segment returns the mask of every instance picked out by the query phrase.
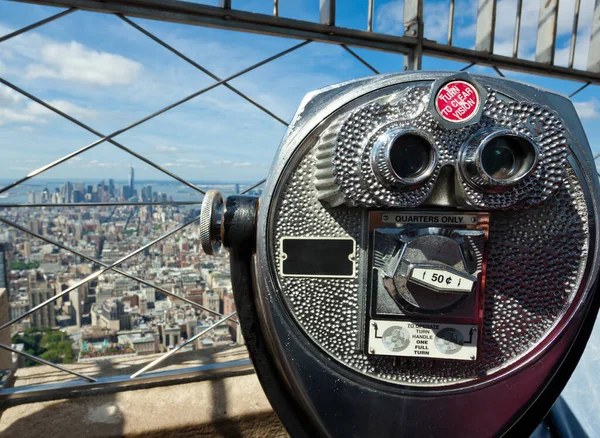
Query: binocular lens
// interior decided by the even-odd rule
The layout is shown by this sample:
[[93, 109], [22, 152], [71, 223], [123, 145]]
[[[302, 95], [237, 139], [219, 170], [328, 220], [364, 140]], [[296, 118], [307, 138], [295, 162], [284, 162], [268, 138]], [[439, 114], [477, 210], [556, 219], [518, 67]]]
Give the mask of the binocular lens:
[[411, 134], [407, 134], [399, 137], [392, 143], [389, 153], [389, 158], [392, 169], [400, 178], [407, 179], [415, 178], [419, 176], [427, 169], [432, 159], [432, 149], [430, 144], [423, 138], [417, 135]]
[[510, 143], [515, 140], [504, 137], [500, 137], [494, 139], [483, 148], [481, 160], [483, 169], [492, 177], [496, 179], [507, 179], [515, 175], [518, 169], [517, 162], [519, 161], [515, 152], [514, 145]]
[[522, 137], [513, 135], [499, 135], [492, 138], [482, 147], [480, 160], [482, 170], [489, 176], [497, 181], [502, 181], [511, 182], [519, 179], [530, 172], [535, 163], [537, 154], [534, 145], [529, 141]]
[[462, 174], [473, 186], [490, 191], [505, 190], [518, 183], [532, 173], [539, 158], [539, 150], [537, 145], [525, 135], [508, 129], [484, 129], [474, 134], [463, 147], [459, 155], [459, 160]]

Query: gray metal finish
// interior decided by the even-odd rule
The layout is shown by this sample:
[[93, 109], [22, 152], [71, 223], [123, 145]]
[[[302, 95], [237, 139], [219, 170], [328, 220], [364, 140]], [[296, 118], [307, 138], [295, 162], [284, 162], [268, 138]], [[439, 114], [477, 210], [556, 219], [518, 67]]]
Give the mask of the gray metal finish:
[[588, 56], [588, 62], [587, 69], [592, 72], [600, 73], [600, 0], [596, 0], [592, 20], [591, 36], [589, 49]]
[[540, 5], [535, 60], [540, 63], [549, 64], [553, 64], [554, 60], [557, 28], [559, 0], [540, 0]]
[[[371, 101], [347, 115], [342, 115], [339, 120], [345, 120], [338, 128], [336, 122], [331, 123], [331, 128], [322, 135], [318, 147], [321, 152], [318, 157], [319, 165], [325, 169], [328, 165], [327, 179], [331, 173], [335, 185], [344, 196], [344, 201], [349, 205], [393, 205], [411, 206], [420, 204], [432, 190], [435, 176], [440, 170], [439, 160], [443, 158], [443, 153], [437, 152], [436, 166], [429, 171], [431, 178], [424, 180], [413, 190], [398, 191], [390, 189], [389, 184], [392, 177], [381, 180], [372, 169], [372, 154], [373, 146], [386, 132], [400, 128], [413, 129], [432, 139], [432, 145], [438, 141], [428, 128], [432, 121], [415, 125], [414, 120], [426, 112], [431, 84], [422, 84], [404, 89], [397, 89], [395, 93], [388, 93], [379, 101]], [[315, 173], [320, 200], [328, 198], [331, 189], [327, 186], [324, 191], [321, 173]]]
[[[562, 180], [566, 155], [566, 131], [562, 122], [553, 111], [542, 105], [507, 98], [495, 91], [490, 91], [485, 102], [480, 103], [484, 117], [472, 120], [476, 123], [448, 131], [437, 123], [430, 102], [438, 89], [429, 82], [390, 92], [380, 99], [374, 99], [348, 113], [342, 113], [338, 117], [343, 123], [334, 120], [318, 141], [318, 170], [315, 174], [320, 199], [328, 199], [335, 193], [334, 203], [338, 204], [341, 192], [348, 206], [384, 206], [400, 208], [418, 206], [428, 197], [442, 168], [449, 165], [455, 167], [463, 190], [459, 195], [469, 207], [492, 209], [515, 208], [542, 203], [557, 190]], [[465, 160], [460, 156], [469, 155], [470, 147], [466, 151], [461, 148], [475, 132], [480, 132], [483, 128], [502, 126], [515, 136], [522, 136], [533, 144], [541, 145], [540, 160], [517, 180], [511, 182], [511, 186], [501, 181], [470, 181], [464, 171]], [[386, 132], [395, 132], [399, 129], [415, 131], [430, 139], [437, 151], [434, 166], [415, 187], [410, 186], [411, 181], [403, 182], [404, 190], [395, 190], [390, 183], [399, 180], [378, 164], [386, 157], [373, 157], [379, 150], [377, 145]], [[490, 192], [476, 187], [488, 188], [491, 183], [493, 187], [503, 186], [506, 190], [499, 192]]]
[[[499, 283], [490, 287], [488, 296], [499, 314], [486, 313], [482, 321], [494, 321], [482, 336], [487, 342], [484, 363], [494, 360], [500, 366], [474, 372], [471, 361], [452, 366], [441, 361], [433, 365], [425, 359], [418, 363], [398, 358], [385, 367], [376, 358], [357, 352], [352, 339], [362, 331], [358, 312], [364, 312], [357, 293], [362, 289], [336, 279], [316, 284], [318, 280], [298, 279], [294, 282], [279, 278], [274, 269], [276, 258], [273, 250], [281, 224], [286, 223], [286, 233], [292, 228], [299, 235], [310, 233], [314, 235], [364, 233], [365, 224], [361, 209], [343, 206], [323, 209], [311, 186], [311, 153], [321, 132], [335, 119], [337, 111], [350, 111], [380, 96], [377, 90], [404, 82], [424, 83], [442, 77], [448, 73], [413, 73], [352, 81], [315, 92], [305, 98], [282, 143], [259, 207], [255, 266], [261, 327], [284, 375], [293, 376], [286, 389], [302, 400], [310, 400], [310, 417], [329, 433], [367, 435], [375, 420], [383, 421], [408, 435], [447, 435], [449, 429], [457, 436], [477, 436], [485, 429], [491, 435], [501, 434], [505, 425], [529, 407], [569, 351], [590, 303], [590, 292], [598, 273], [598, 185], [593, 158], [572, 104], [564, 97], [498, 78], [475, 76], [482, 83], [518, 101], [532, 101], [560, 109], [570, 140], [566, 180], [555, 196], [540, 206], [513, 212], [491, 212], [490, 234], [504, 241], [489, 242], [500, 252], [492, 256], [499, 262], [510, 253], [511, 266], [491, 266], [487, 273], [498, 272]], [[513, 242], [521, 250], [539, 249], [547, 244], [545, 256], [532, 261], [528, 252], [523, 253], [525, 263], [532, 262], [535, 269], [524, 276], [519, 253], [506, 242]], [[340, 425], [339, 418], [359, 401], [361, 406], [355, 410], [373, 421]], [[556, 285], [547, 285], [562, 293], [546, 294], [529, 278], [536, 273]], [[394, 406], [401, 418], [382, 413], [380, 406]], [[510, 281], [516, 270], [526, 282], [523, 288]], [[359, 272], [365, 272], [365, 256], [358, 253]], [[347, 351], [346, 361], [332, 358], [341, 350]], [[359, 247], [369, 247], [367, 238], [357, 241]], [[293, 206], [282, 205], [279, 196], [284, 196]], [[529, 333], [522, 332], [524, 325], [536, 327]], [[427, 412], [424, 422], [411, 421], [422, 417], [423, 412]], [[360, 273], [355, 283], [365, 284]], [[565, 247], [566, 236], [574, 242]], [[288, 218], [282, 219], [282, 211], [288, 211]], [[517, 228], [511, 218], [517, 218], [520, 222]], [[511, 297], [502, 299], [503, 290]], [[427, 386], [427, 391], [415, 386]]]
[[455, 0], [451, 0], [450, 3], [448, 27], [447, 43], [448, 47], [452, 45], [453, 37], [454, 24], [455, 8]]
[[[464, 143], [459, 153], [459, 167], [462, 178], [472, 185], [475, 189], [492, 190], [501, 190], [521, 183], [535, 171], [539, 163], [540, 153], [538, 145], [528, 136], [510, 128], [502, 129], [484, 129], [475, 134]], [[483, 151], [492, 141], [498, 137], [515, 139], [523, 144], [527, 149], [522, 151], [524, 156], [520, 163], [516, 159], [510, 171], [511, 175], [501, 179], [495, 177], [487, 172], [482, 162]]]
[[[389, 188], [402, 190], [407, 188], [418, 186], [431, 177], [438, 161], [437, 150], [434, 146], [433, 139], [420, 131], [404, 127], [394, 127], [384, 132], [374, 141], [370, 158], [372, 170], [380, 181]], [[391, 150], [395, 142], [401, 140], [405, 135], [409, 135], [424, 139], [429, 145], [429, 159], [427, 165], [416, 175], [412, 177], [403, 177], [395, 172], [391, 158]]]
[[404, 0], [404, 25], [405, 35], [416, 39], [414, 48], [406, 55], [404, 65], [406, 70], [420, 70], [422, 65], [423, 47], [424, 19], [423, 2], [420, 0]]
[[[552, 343], [572, 315], [577, 312], [580, 298], [585, 299], [597, 272], [595, 248], [597, 244], [597, 211], [596, 198], [584, 197], [589, 185], [598, 194], [598, 179], [581, 179], [574, 170], [569, 170], [557, 195], [538, 207], [526, 209], [520, 213], [495, 213], [491, 221], [490, 257], [497, 261], [515, 259], [508, 265], [492, 265], [488, 272], [498, 272], [488, 279], [489, 295], [484, 321], [491, 321], [483, 338], [489, 340], [483, 360], [473, 367], [448, 365], [436, 367], [436, 371], [423, 373], [413, 366], [398, 368], [384, 358], [359, 355], [353, 347], [358, 325], [359, 290], [364, 287], [364, 279], [359, 276], [352, 280], [294, 279], [262, 276], [258, 279], [265, 330], [272, 333], [266, 318], [276, 317], [286, 312], [274, 297], [281, 295], [293, 318], [313, 341], [334, 358], [361, 373], [383, 380], [411, 385], [443, 385], [460, 382], [464, 384], [484, 372], [489, 376], [504, 375], [516, 366], [523, 366], [532, 355], [539, 354], [543, 347]], [[277, 175], [285, 169], [283, 179], [270, 179], [259, 211], [258, 236], [258, 266], [277, 265], [277, 255], [272, 249], [281, 235], [325, 235], [342, 237], [349, 236], [364, 242], [364, 223], [359, 209], [344, 207], [326, 209], [317, 201], [310, 177], [312, 162], [311, 151], [315, 146], [320, 132], [312, 132], [312, 121], [326, 119], [341, 106], [372, 90], [399, 82], [412, 82], [419, 88], [424, 81], [432, 81], [444, 74], [423, 74], [389, 75], [368, 81], [359, 80], [326, 89], [307, 97], [285, 138], [271, 172]], [[487, 77], [475, 76], [484, 85], [526, 102], [535, 91], [530, 87]], [[576, 158], [570, 163], [576, 170], [580, 165], [589, 176], [593, 163], [587, 144], [579, 144], [570, 137], [570, 152]], [[542, 292], [533, 282], [527, 283], [527, 277], [543, 271], [547, 276], [546, 266], [553, 266], [552, 278], [544, 279], [546, 287]], [[581, 129], [573, 111], [563, 106], [566, 126], [577, 136]], [[524, 323], [531, 324], [532, 312], [542, 309], [549, 315], [535, 320], [534, 329], [526, 333], [521, 332]], [[519, 274], [529, 286], [525, 289], [510, 287], [510, 279]], [[522, 263], [521, 257], [541, 253], [547, 256]], [[368, 101], [362, 98], [353, 102], [349, 112]], [[512, 235], [525, 227], [532, 232], [525, 236]], [[326, 309], [327, 313], [315, 319], [314, 309]], [[516, 243], [523, 250], [528, 247], [527, 253], [517, 253], [511, 245]], [[550, 93], [542, 104], [558, 103]], [[366, 254], [358, 253], [358, 261], [364, 268]], [[513, 227], [515, 215], [524, 223], [518, 227]], [[533, 271], [522, 271], [528, 262], [535, 267]], [[295, 145], [300, 143], [304, 144], [292, 158]], [[572, 243], [566, 243], [560, 236], [568, 236]], [[555, 286], [557, 294], [545, 292]], [[396, 90], [387, 88], [387, 94], [393, 94]], [[503, 309], [495, 316], [493, 308]], [[368, 100], [379, 98], [376, 92]], [[507, 338], [507, 333], [514, 333], [513, 338]], [[300, 192], [294, 187], [304, 187]]]
[[576, 48], [577, 36], [579, 21], [580, 8], [581, 4], [581, 0], [576, 0], [575, 6], [575, 10], [573, 20], [572, 36], [571, 37], [569, 59], [569, 65], [568, 63], [569, 68], [572, 68], [574, 64], [575, 52]]
[[517, 8], [515, 26], [515, 30], [513, 42], [513, 58], [517, 58], [518, 56], [519, 44], [521, 27], [522, 17], [522, 12], [523, 0], [518, 0], [517, 4]]
[[[547, 342], [553, 328], [562, 321], [580, 287], [579, 278], [588, 262], [587, 213], [583, 192], [573, 173], [569, 172], [567, 181], [557, 195], [538, 208], [514, 212], [491, 214], [486, 304], [480, 358], [476, 363], [458, 365], [454, 363], [423, 364], [427, 359], [407, 359], [404, 367], [396, 366], [393, 358], [360, 354], [356, 350], [359, 302], [362, 292], [369, 286], [360, 276], [346, 280], [277, 277], [278, 287], [295, 319], [311, 339], [331, 356], [354, 370], [378, 379], [401, 384], [434, 386], [467, 382], [481, 375], [492, 376], [509, 362], [523, 359], [542, 343]], [[277, 195], [279, 202], [273, 204], [268, 247], [274, 247], [283, 236], [322, 236], [351, 237], [360, 242], [366, 239], [360, 209], [338, 207], [329, 209], [311, 200], [316, 192], [310, 189], [311, 155], [309, 151]], [[367, 253], [361, 250], [358, 255], [360, 271], [366, 272]], [[268, 257], [278, 264], [278, 254], [271, 250]]]
[[496, 0], [479, 0], [478, 4], [475, 49], [478, 51], [493, 53], [494, 45], [495, 26], [496, 16]]
[[[483, 231], [476, 231], [466, 235], [462, 229], [451, 232], [447, 229], [436, 227], [427, 227], [416, 230], [410, 229], [379, 229], [374, 232], [373, 264], [374, 272], [377, 272], [377, 289], [373, 292], [388, 292], [401, 307], [407, 304], [417, 312], [443, 309], [452, 306], [473, 292], [473, 286], [482, 268], [482, 259], [472, 266], [468, 265], [463, 252], [462, 246], [466, 239], [476, 248], [479, 253], [483, 253]], [[470, 288], [464, 289], [439, 288], [435, 283], [421, 281], [422, 279], [413, 277], [413, 270], [421, 268], [444, 269], [448, 272], [461, 277]], [[403, 244], [402, 248], [395, 256], [389, 245], [399, 238]], [[377, 298], [377, 306], [388, 297]], [[439, 251], [440, 246], [446, 249], [443, 253]]]
[[336, 4], [336, 0], [319, 0], [320, 10], [320, 23], [326, 25], [330, 26], [335, 25]]
[[222, 243], [221, 220], [223, 204], [223, 200], [220, 192], [213, 190], [208, 190], [202, 203], [199, 227], [200, 237], [200, 241], [203, 251], [208, 255], [213, 255], [219, 252]]

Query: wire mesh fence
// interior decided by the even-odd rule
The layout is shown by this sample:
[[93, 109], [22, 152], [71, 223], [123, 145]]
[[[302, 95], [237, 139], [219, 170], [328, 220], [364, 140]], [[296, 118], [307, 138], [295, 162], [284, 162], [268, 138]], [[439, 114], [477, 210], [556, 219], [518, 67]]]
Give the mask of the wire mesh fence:
[[[505, 68], [536, 73], [544, 70], [541, 53], [536, 47], [534, 62], [519, 58], [529, 27], [522, 25], [523, 1], [515, 2], [514, 38], [508, 55], [494, 55], [496, 2], [486, 2], [492, 9], [482, 9], [469, 25], [486, 27], [491, 34], [475, 29], [475, 51], [488, 55], [472, 59], [473, 50], [456, 46], [461, 34], [467, 27], [462, 2], [385, 2], [378, 7], [373, 0], [363, 2], [364, 21], [349, 28], [334, 27], [345, 16], [332, 1], [320, 3], [318, 23], [280, 18], [284, 5], [275, 0], [272, 13], [262, 18], [223, 4], [221, 8], [210, 8], [183, 2], [172, 2], [160, 9], [152, 2], [136, 4], [76, 2], [78, 7], [110, 13], [111, 25], [118, 22], [147, 41], [171, 62], [185, 63], [188, 74], [200, 74], [206, 82], [177, 98], [169, 93], [155, 93], [159, 106], [143, 115], [120, 117], [134, 120], [109, 129], [95, 127], [84, 121], [91, 111], [55, 98], [43, 98], [45, 91], [36, 86], [27, 87], [5, 74], [15, 57], [11, 51], [1, 52], [1, 47], [55, 22], [86, 16], [69, 1], [33, 2], [70, 7], [0, 36], [0, 96], [5, 102], [27, 102], [52, 114], [92, 140], [30, 170], [0, 187], [0, 236], [5, 288], [4, 317], [0, 321], [0, 344], [9, 370], [41, 363], [73, 378], [24, 379], [23, 386], [11, 387], [10, 371], [0, 395], [6, 398], [60, 391], [60, 395], [89, 386], [123, 386], [141, 379], [173, 379], [210, 372], [216, 368], [247, 369], [250, 362], [233, 354], [227, 363], [194, 362], [196, 356], [220, 354], [239, 339], [226, 253], [210, 261], [200, 252], [196, 227], [202, 195], [215, 186], [225, 192], [258, 194], [265, 179], [213, 183], [196, 181], [177, 171], [187, 162], [183, 158], [161, 163], [129, 142], [138, 142], [138, 130], [184, 108], [218, 89], [228, 93], [210, 104], [219, 106], [231, 97], [284, 130], [291, 116], [250, 86], [265, 69], [276, 63], [312, 62], [302, 51], [311, 46], [329, 65], [330, 53], [320, 48], [332, 44], [340, 47], [332, 71], [351, 61], [345, 79], [421, 65], [423, 55], [442, 56], [461, 63], [448, 66], [465, 71], [475, 69], [505, 77]], [[194, 47], [175, 37], [162, 39], [143, 21], [136, 17], [262, 33], [272, 38], [293, 38], [300, 41], [285, 41], [278, 50], [224, 75], [196, 60]], [[70, 163], [81, 163], [81, 157], [108, 144], [137, 163], [176, 184], [148, 183], [137, 189], [133, 165], [125, 183], [107, 177], [92, 185], [62, 177], [61, 183], [40, 179]], [[594, 25], [580, 26], [581, 4], [576, 0], [565, 68], [554, 63], [557, 44], [565, 40], [557, 37], [558, 7], [549, 12], [556, 25], [549, 32], [552, 56], [545, 73], [581, 82], [569, 93], [571, 97], [590, 92], [600, 80], [593, 56], [588, 60], [587, 69], [574, 69], [581, 64], [577, 37], [583, 28], [592, 33], [587, 47], [595, 48]], [[63, 45], [45, 42], [39, 32], [28, 42], [32, 45], [46, 44], [46, 50], [26, 68], [24, 78], [55, 78], [59, 73], [70, 77], [63, 64], [58, 74], [49, 68], [69, 50], [79, 51], [82, 59], [95, 55], [93, 83], [100, 84], [108, 73], [101, 64], [117, 60], [121, 69], [135, 68], [121, 57], [84, 50], [75, 40]], [[0, 125], [36, 120], [40, 112], [15, 113], [6, 105]], [[366, 48], [402, 55], [382, 70]], [[395, 8], [403, 11], [398, 30], [385, 21]], [[237, 168], [217, 143], [210, 148], [223, 156], [221, 167]], [[428, 32], [428, 21], [435, 27], [435, 12], [441, 9], [446, 25], [438, 23], [434, 33]], [[177, 119], [171, 119], [164, 133], [179, 138]], [[70, 66], [74, 75], [83, 74], [86, 67], [81, 61]], [[302, 91], [308, 92], [317, 85], [300, 77]], [[394, 29], [402, 34], [392, 38], [375, 30]], [[178, 155], [177, 147], [162, 145], [162, 153]], [[327, 84], [334, 75], [318, 72], [321, 81]], [[244, 123], [231, 116], [231, 131]], [[429, 38], [440, 33], [444, 48]], [[7, 160], [6, 169], [21, 169], [16, 163]], [[174, 357], [180, 357], [179, 367], [169, 368]], [[591, 98], [591, 114], [596, 117], [595, 99]], [[111, 79], [118, 84], [124, 69]], [[224, 10], [230, 19], [218, 22]], [[329, 27], [329, 36], [323, 35], [322, 26]], [[104, 166], [91, 160], [91, 168]], [[123, 27], [106, 29], [121, 33]], [[261, 153], [253, 149], [247, 156]], [[207, 168], [197, 164], [200, 173]], [[75, 85], [70, 94], [78, 95]], [[28, 136], [25, 128], [18, 135]]]

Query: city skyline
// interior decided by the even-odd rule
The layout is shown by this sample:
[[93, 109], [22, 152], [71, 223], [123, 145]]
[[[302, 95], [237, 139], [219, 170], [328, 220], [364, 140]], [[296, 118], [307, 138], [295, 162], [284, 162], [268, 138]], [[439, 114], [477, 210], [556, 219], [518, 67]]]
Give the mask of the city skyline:
[[[45, 359], [61, 363], [92, 361], [107, 356], [115, 358], [166, 352], [216, 321], [214, 313], [230, 313], [235, 309], [229, 277], [228, 258], [226, 254], [205, 260], [200, 249], [197, 227], [190, 227], [149, 248], [144, 255], [122, 264], [120, 268], [146, 282], [142, 283], [116, 272], [108, 271], [94, 281], [86, 283], [10, 327], [15, 346]], [[8, 211], [5, 218], [22, 224], [33, 233], [56, 241], [88, 257], [107, 264], [197, 215], [197, 209], [168, 206], [100, 208], [92, 212], [80, 211], [76, 213], [62, 207], [53, 207], [49, 203], [49, 209], [35, 213]], [[8, 285], [9, 319], [14, 319], [71, 286], [98, 267], [98, 263], [48, 245], [45, 241], [2, 224], [0, 228], [0, 254], [7, 269], [7, 278], [2, 284]], [[236, 338], [235, 327], [226, 324], [211, 334], [188, 346], [188, 350], [230, 345]], [[43, 348], [41, 344], [33, 344], [33, 334], [43, 332], [47, 338], [58, 339], [56, 346]], [[203, 305], [208, 311], [197, 308], [192, 303]], [[67, 341], [71, 347], [65, 350]]]

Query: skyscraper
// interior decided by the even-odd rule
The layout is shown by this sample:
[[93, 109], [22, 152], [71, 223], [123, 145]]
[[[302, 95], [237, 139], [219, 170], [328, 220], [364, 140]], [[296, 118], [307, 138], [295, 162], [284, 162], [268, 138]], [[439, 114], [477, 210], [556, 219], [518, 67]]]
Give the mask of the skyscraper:
[[114, 179], [109, 179], [109, 184], [108, 188], [109, 194], [111, 198], [115, 197], [115, 184]]
[[130, 169], [129, 186], [131, 192], [131, 196], [134, 196], [135, 192], [134, 181], [134, 169], [131, 165]]
[[[32, 314], [32, 319], [31, 323], [32, 327], [42, 328], [43, 327], [52, 327], [55, 325], [54, 310], [53, 305], [51, 304], [43, 307], [39, 310]], [[32, 308], [49, 299], [54, 295], [52, 289], [47, 284], [39, 283], [37, 285], [29, 290], [30, 303]]]
[[9, 281], [8, 278], [8, 270], [7, 259], [5, 250], [4, 245], [0, 243], [0, 289], [4, 288], [8, 290]]

